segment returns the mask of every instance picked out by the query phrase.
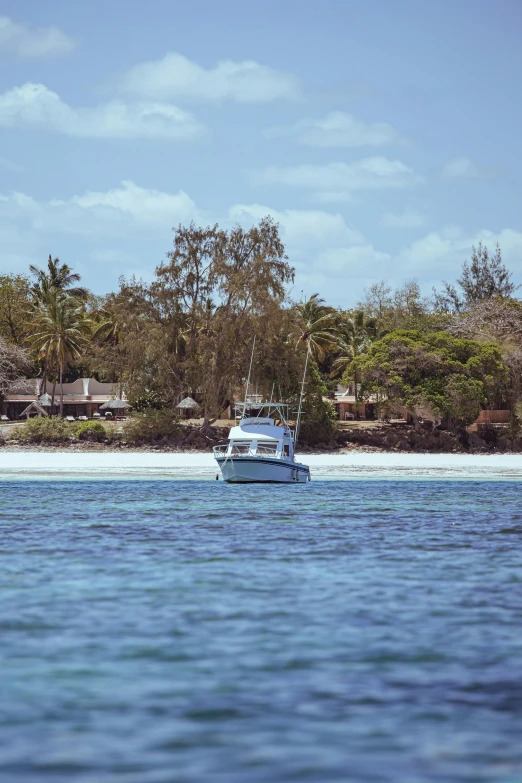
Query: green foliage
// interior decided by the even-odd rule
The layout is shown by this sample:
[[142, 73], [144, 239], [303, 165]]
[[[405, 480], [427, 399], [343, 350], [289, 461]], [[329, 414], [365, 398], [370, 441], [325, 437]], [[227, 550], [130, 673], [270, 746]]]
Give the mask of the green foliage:
[[10, 434], [11, 438], [30, 443], [57, 443], [67, 441], [74, 433], [74, 429], [70, 424], [60, 417], [52, 416], [54, 417], [35, 417], [29, 419], [21, 425], [13, 429]]
[[108, 437], [108, 431], [100, 421], [84, 421], [74, 425], [74, 434], [81, 440], [99, 441]]
[[7, 342], [17, 345], [22, 345], [28, 324], [28, 312], [31, 302], [28, 278], [24, 275], [14, 274], [0, 275], [0, 337]]
[[[332, 366], [332, 377], [339, 377], [350, 365], [354, 358], [367, 352], [372, 342], [387, 333], [381, 332], [377, 318], [367, 319], [363, 311], [358, 309], [351, 317], [340, 318], [337, 349], [338, 354]], [[354, 376], [357, 397], [357, 389], [358, 379]]]
[[[498, 248], [492, 255], [480, 244], [453, 287], [446, 285], [437, 305], [423, 296], [417, 280], [411, 280], [392, 290], [385, 280], [370, 286], [356, 309], [345, 312], [332, 308], [317, 293], [301, 303], [289, 303], [287, 285], [294, 277], [276, 223], [266, 217], [250, 229], [188, 226], [175, 228], [173, 248], [151, 282], [120, 279], [120, 290], [98, 300], [79, 287], [80, 277], [69, 266], [49, 256], [46, 268], [29, 267], [33, 279], [18, 275], [0, 275], [0, 398], [22, 374], [60, 382], [93, 375], [116, 384], [130, 396], [135, 413], [124, 429], [130, 442], [148, 442], [180, 435], [180, 426], [171, 408], [183, 395], [195, 393], [202, 406], [203, 426], [206, 430], [228, 404], [241, 397], [249, 367], [254, 335], [256, 343], [251, 383], [262, 395], [296, 399], [307, 350], [311, 360], [301, 439], [310, 444], [332, 440], [336, 426], [334, 409], [322, 396], [333, 395], [338, 375], [355, 388], [357, 401], [376, 395], [379, 412], [408, 409], [416, 420], [428, 418], [455, 430], [473, 420], [482, 405], [512, 409], [511, 432], [522, 429], [514, 407], [522, 398], [522, 303], [508, 297], [516, 291]], [[36, 442], [77, 435], [88, 439], [108, 437], [101, 424], [73, 425], [35, 420], [20, 430]], [[20, 350], [27, 341], [36, 368], [31, 369]]]
[[497, 242], [494, 255], [490, 255], [487, 247], [480, 242], [478, 247], [473, 246], [471, 264], [465, 261], [462, 267], [461, 277], [456, 280], [458, 289], [444, 280], [442, 293], [434, 291], [436, 307], [441, 311], [458, 313], [478, 302], [498, 297], [502, 298], [511, 297], [517, 288], [512, 281], [512, 274], [502, 262], [501, 250]]
[[175, 413], [172, 409], [165, 409], [159, 410], [153, 409], [149, 409], [141, 413], [134, 413], [124, 425], [123, 432], [123, 439], [129, 442], [136, 444], [158, 441], [164, 438], [178, 437], [183, 431], [183, 427], [179, 422]]
[[332, 307], [326, 306], [323, 299], [319, 297], [319, 293], [315, 293], [305, 302], [298, 303], [293, 307], [298, 321], [299, 335], [297, 344], [303, 343], [309, 348], [311, 356], [317, 361], [323, 360], [328, 353], [336, 347], [338, 336], [338, 315]]
[[500, 441], [509, 442], [513, 448], [522, 436], [522, 402], [517, 402], [512, 407], [510, 411], [509, 423], [503, 429], [499, 436]]
[[0, 335], [0, 403], [13, 383], [22, 377], [29, 367], [29, 362], [26, 353], [19, 346], [6, 342]]
[[495, 392], [495, 387], [505, 379], [508, 370], [503, 363], [498, 346], [455, 337], [445, 332], [437, 332], [430, 334], [404, 330], [391, 333], [373, 344], [367, 355], [354, 359], [346, 373], [352, 374], [357, 370], [362, 380], [362, 391], [365, 395], [376, 394], [389, 403], [400, 403], [415, 417], [444, 421], [449, 428], [453, 429], [471, 424], [476, 418], [481, 408]]
[[99, 421], [69, 422], [59, 416], [47, 417], [32, 417], [25, 422], [10, 431], [10, 438], [30, 443], [63, 443], [75, 437], [81, 440], [99, 441], [113, 438], [113, 434]]
[[80, 281], [80, 275], [77, 273], [73, 273], [71, 268], [65, 263], [62, 263], [57, 257], [53, 260], [50, 254], [47, 263], [47, 270], [42, 270], [34, 265], [30, 265], [29, 269], [35, 281], [31, 288], [32, 294], [36, 302], [41, 302], [53, 297], [58, 291], [63, 291], [69, 296], [76, 299], [86, 299], [88, 295], [87, 289], [80, 287], [73, 287], [73, 284]]
[[136, 412], [143, 412], [150, 409], [160, 410], [165, 407], [165, 403], [158, 391], [147, 389], [137, 396], [131, 399], [133, 410]]
[[[364, 299], [358, 303], [357, 308], [363, 311], [366, 319], [373, 319], [377, 322], [380, 332], [386, 332], [401, 329], [413, 329], [423, 332], [432, 332], [444, 328], [444, 320], [445, 316], [431, 311], [431, 302], [421, 295], [420, 287], [416, 279], [412, 279], [393, 290], [386, 280], [374, 283], [364, 290]], [[373, 334], [373, 339], [379, 338], [379, 334]]]
[[322, 399], [327, 390], [322, 380], [316, 363], [312, 361], [309, 366], [304, 404], [305, 412], [299, 433], [299, 442], [310, 446], [320, 443], [327, 443], [335, 437], [337, 426], [337, 419], [334, 406], [329, 402]]
[[455, 374], [449, 376], [445, 384], [445, 396], [443, 409], [447, 415], [459, 423], [465, 426], [472, 424], [477, 418], [486, 399], [483, 382], [460, 374]]

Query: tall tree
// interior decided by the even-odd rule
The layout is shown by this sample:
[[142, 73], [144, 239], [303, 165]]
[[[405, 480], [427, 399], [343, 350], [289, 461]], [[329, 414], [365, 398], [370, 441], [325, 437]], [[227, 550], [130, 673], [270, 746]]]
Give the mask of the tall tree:
[[167, 253], [168, 262], [160, 265], [156, 270], [155, 291], [159, 301], [169, 312], [183, 310], [188, 319], [187, 330], [187, 353], [189, 359], [193, 356], [199, 320], [205, 311], [207, 302], [214, 294], [218, 281], [216, 267], [217, 245], [224, 242], [224, 235], [217, 225], [198, 228], [193, 221], [188, 227], [180, 226], [174, 230], [173, 250]]
[[476, 341], [456, 338], [445, 332], [425, 334], [412, 330], [401, 330], [390, 333], [380, 340], [374, 342], [367, 354], [354, 359], [347, 371], [351, 376], [357, 369], [362, 380], [362, 389], [364, 394], [377, 394], [386, 400], [386, 406], [403, 405], [416, 422], [421, 418], [444, 422], [448, 428], [453, 429], [470, 424], [475, 420], [483, 404], [495, 396], [497, 387], [503, 383], [507, 373], [498, 347], [492, 343], [481, 344]]
[[[59, 373], [60, 393], [60, 415], [63, 416], [63, 374], [66, 363], [79, 357], [88, 340], [90, 333], [90, 322], [83, 309], [76, 300], [55, 292], [53, 296], [49, 296], [35, 308], [32, 332], [29, 339], [32, 348], [40, 358], [44, 358], [47, 366], [55, 366]], [[51, 409], [54, 402], [55, 384], [53, 390]]]
[[434, 299], [435, 307], [445, 312], [457, 313], [480, 301], [496, 297], [511, 297], [517, 288], [512, 279], [512, 274], [502, 262], [501, 249], [497, 242], [494, 254], [490, 255], [487, 247], [480, 242], [478, 247], [472, 246], [472, 252], [471, 263], [464, 262], [461, 275], [456, 282], [456, 286], [443, 281], [443, 291], [437, 292], [434, 288]]
[[245, 377], [254, 333], [258, 335], [258, 350], [264, 352], [263, 343], [267, 341], [266, 330], [262, 334], [261, 323], [266, 324], [269, 316], [275, 330], [279, 325], [279, 315], [285, 296], [285, 286], [293, 277], [293, 269], [288, 263], [277, 225], [268, 217], [249, 229], [237, 226], [226, 232], [217, 227], [198, 228], [193, 223], [188, 227], [178, 227], [174, 233], [174, 249], [168, 255], [168, 262], [157, 269], [157, 279], [150, 288], [156, 300], [160, 322], [176, 336], [175, 343], [178, 347], [175, 372], [181, 380], [183, 391], [195, 394], [202, 404], [205, 429], [215, 419]]
[[299, 430], [299, 441], [308, 445], [314, 445], [318, 443], [327, 443], [333, 440], [337, 429], [337, 418], [334, 407], [325, 397], [327, 391], [316, 363], [313, 358], [309, 364], [304, 393], [304, 401], [306, 413]]
[[398, 329], [419, 329], [423, 331], [433, 331], [441, 328], [440, 319], [433, 314], [431, 303], [428, 298], [422, 296], [419, 284], [417, 279], [413, 278], [394, 289], [384, 280], [369, 286], [364, 292], [364, 297], [357, 305], [357, 309], [363, 310], [367, 317], [377, 319], [382, 329], [391, 331]]
[[[379, 329], [378, 318], [366, 318], [363, 310], [358, 310], [352, 316], [342, 320], [339, 327], [338, 354], [332, 365], [332, 377], [340, 377], [352, 363], [353, 360], [367, 352], [374, 339], [384, 336], [385, 331]], [[357, 366], [354, 364], [354, 388], [356, 405], [359, 400], [359, 380]]]
[[58, 258], [53, 259], [50, 254], [47, 263], [47, 270], [43, 270], [33, 264], [29, 267], [31, 274], [35, 279], [32, 288], [32, 292], [36, 301], [43, 301], [46, 297], [51, 296], [56, 291], [64, 291], [70, 296], [79, 299], [85, 299], [88, 294], [88, 290], [83, 287], [74, 286], [74, 284], [79, 282], [81, 277], [78, 273], [74, 273], [70, 267], [65, 263], [60, 262]]
[[25, 275], [10, 274], [8, 275], [0, 275], [0, 337], [16, 345], [22, 345], [27, 327], [27, 313], [31, 305], [30, 284], [29, 280]]
[[318, 293], [314, 293], [308, 300], [295, 304], [294, 308], [298, 333], [297, 345], [305, 345], [315, 361], [321, 361], [327, 353], [335, 348], [339, 335], [339, 320], [338, 313], [332, 308], [326, 305], [324, 299], [320, 298]]
[[[86, 288], [74, 286], [81, 278], [79, 274], [74, 272], [66, 263], [62, 263], [58, 258], [53, 259], [49, 254], [47, 265], [47, 270], [42, 270], [33, 264], [29, 267], [31, 274], [35, 280], [31, 288], [31, 292], [36, 305], [43, 305], [48, 304], [51, 308], [55, 307], [59, 298], [67, 297], [84, 302], [90, 294]], [[41, 355], [44, 361], [43, 388], [46, 387], [49, 365], [52, 355], [45, 352]]]
[[28, 368], [30, 363], [26, 353], [22, 348], [6, 341], [0, 335], [0, 411], [3, 400], [12, 384], [22, 379], [24, 373]]
[[466, 310], [451, 317], [448, 327], [449, 332], [457, 336], [476, 340], [480, 342], [495, 342], [501, 351], [503, 361], [509, 369], [509, 375], [502, 386], [497, 387], [497, 398], [494, 403], [498, 407], [503, 407], [507, 404], [514, 417], [522, 400], [522, 303], [519, 299], [495, 297], [479, 301]]

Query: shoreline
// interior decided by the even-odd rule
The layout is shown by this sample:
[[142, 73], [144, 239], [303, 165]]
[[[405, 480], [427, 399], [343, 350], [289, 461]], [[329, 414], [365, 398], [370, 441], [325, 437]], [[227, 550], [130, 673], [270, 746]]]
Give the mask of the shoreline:
[[[70, 444], [58, 443], [54, 445], [48, 443], [40, 444], [32, 443], [24, 444], [18, 443], [11, 445], [7, 443], [0, 444], [0, 455], [29, 453], [68, 454], [74, 455], [89, 454], [153, 454], [176, 455], [212, 455], [211, 449], [203, 451], [199, 449], [185, 446], [171, 446], [147, 444], [138, 446], [109, 444], [85, 441]], [[316, 456], [344, 456], [354, 454], [374, 454], [412, 456], [430, 456], [442, 458], [446, 456], [475, 457], [522, 457], [522, 451], [471, 448], [467, 450], [433, 450], [390, 448], [368, 445], [350, 444], [333, 448], [329, 446], [306, 448], [299, 452], [299, 457], [303, 459]]]
[[[73, 452], [67, 449], [33, 450], [0, 450], [0, 481], [25, 480], [112, 480], [191, 479], [215, 481], [218, 469], [211, 453], [191, 451], [178, 452], [127, 450], [119, 449], [100, 452]], [[344, 453], [298, 454], [297, 459], [309, 465], [312, 473], [312, 480], [356, 480], [365, 479], [384, 480], [449, 480], [522, 481], [522, 454], [425, 454], [352, 450]]]

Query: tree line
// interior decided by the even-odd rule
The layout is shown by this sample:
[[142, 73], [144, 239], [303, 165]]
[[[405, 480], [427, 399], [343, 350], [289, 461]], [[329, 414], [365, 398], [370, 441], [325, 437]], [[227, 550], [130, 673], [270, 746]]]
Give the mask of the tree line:
[[80, 278], [68, 264], [50, 256], [44, 269], [32, 265], [26, 274], [0, 275], [0, 398], [19, 377], [31, 375], [52, 383], [52, 398], [59, 396], [63, 413], [63, 381], [89, 376], [114, 383], [121, 393], [124, 388], [136, 412], [172, 408], [186, 395], [195, 397], [201, 405], [205, 430], [243, 389], [254, 335], [256, 348], [253, 384], [261, 395], [280, 397], [296, 405], [307, 354], [306, 415], [303, 436], [311, 441], [327, 440], [335, 428], [335, 415], [330, 400], [338, 383], [352, 386], [356, 401], [374, 400], [380, 417], [391, 416], [398, 408], [409, 411], [415, 423], [427, 420], [454, 431], [473, 422], [483, 407], [510, 409], [513, 426], [520, 420], [522, 356], [522, 306], [498, 245], [492, 253], [480, 243], [455, 283], [445, 283], [429, 297], [423, 296], [415, 279], [393, 290], [384, 280], [371, 285], [353, 309], [334, 308], [315, 293], [301, 301], [293, 301], [288, 292], [295, 276], [276, 225], [268, 216], [250, 228], [188, 225], [173, 229], [173, 246], [156, 270], [152, 282], [120, 278], [118, 289], [99, 297], [80, 285]]

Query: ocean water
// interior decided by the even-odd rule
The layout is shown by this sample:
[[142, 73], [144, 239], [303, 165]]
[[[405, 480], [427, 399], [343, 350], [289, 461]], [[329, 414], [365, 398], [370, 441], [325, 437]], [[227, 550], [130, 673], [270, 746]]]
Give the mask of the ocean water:
[[397, 781], [404, 783], [423, 781], [519, 783], [522, 779], [522, 485], [518, 482], [444, 481], [322, 481], [303, 486], [228, 486], [216, 481], [156, 481], [8, 481], [0, 483], [0, 777], [3, 783], [71, 781], [86, 783], [241, 783]]

